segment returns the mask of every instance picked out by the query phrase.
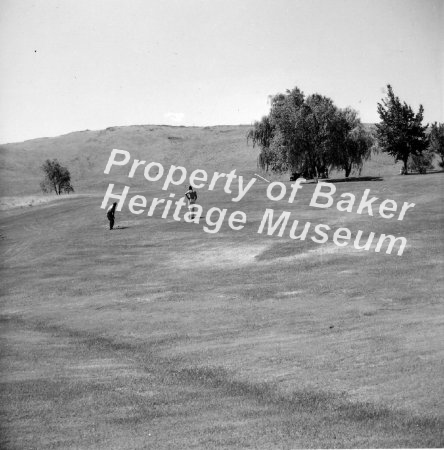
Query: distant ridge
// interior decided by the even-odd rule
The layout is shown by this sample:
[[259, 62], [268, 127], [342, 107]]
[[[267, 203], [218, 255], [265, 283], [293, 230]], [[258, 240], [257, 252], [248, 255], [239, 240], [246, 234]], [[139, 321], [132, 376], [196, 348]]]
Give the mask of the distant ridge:
[[[136, 177], [129, 181], [126, 170], [116, 170], [106, 177], [103, 172], [113, 147], [129, 151], [133, 159], [159, 162], [166, 168], [172, 164], [185, 166], [189, 171], [198, 168], [211, 172], [215, 171], [226, 172], [235, 169], [239, 172], [251, 177], [257, 170], [257, 161], [258, 149], [248, 145], [246, 137], [251, 125], [225, 125], [197, 127], [162, 125], [133, 125], [129, 126], [112, 126], [102, 130], [75, 131], [56, 137], [43, 137], [16, 143], [0, 145], [0, 196], [32, 195], [40, 193], [39, 183], [42, 177], [40, 167], [44, 160], [56, 158], [70, 169], [75, 190], [79, 193], [102, 192], [112, 182], [124, 184], [130, 182], [136, 188], [143, 189], [145, 185], [143, 177]], [[399, 172], [392, 159], [386, 155], [378, 155], [364, 165], [363, 175], [393, 175]], [[374, 124], [364, 124], [368, 127], [374, 127]], [[285, 174], [280, 178], [287, 179]]]
[[[250, 125], [191, 127], [160, 125], [133, 125], [131, 126], [115, 126], [93, 131], [89, 130], [71, 132], [57, 137], [38, 138], [18, 143], [0, 145], [0, 192], [1, 196], [27, 195], [39, 193], [39, 183], [41, 179], [40, 167], [45, 159], [56, 158], [70, 169], [74, 186], [77, 192], [102, 190], [104, 184], [108, 184], [110, 177], [103, 174], [109, 156], [113, 148], [128, 150], [133, 158], [149, 162], [155, 161], [167, 166], [172, 164], [185, 166], [191, 169], [198, 168], [213, 171], [236, 170], [252, 173], [256, 168], [257, 149], [247, 146], [246, 137]], [[127, 175], [115, 178], [117, 182], [128, 182]], [[137, 185], [138, 181], [135, 177], [132, 184]]]

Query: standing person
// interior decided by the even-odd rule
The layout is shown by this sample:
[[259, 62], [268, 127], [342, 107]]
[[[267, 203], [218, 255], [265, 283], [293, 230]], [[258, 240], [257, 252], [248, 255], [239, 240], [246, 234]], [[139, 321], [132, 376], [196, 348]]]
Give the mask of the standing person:
[[114, 225], [115, 217], [115, 212], [117, 204], [117, 202], [115, 202], [108, 208], [107, 213], [107, 217], [109, 221], [110, 230], [112, 230]]
[[195, 213], [194, 206], [196, 202], [197, 198], [197, 192], [195, 191], [194, 190], [192, 186], [189, 186], [189, 190], [185, 193], [185, 195], [188, 200], [188, 208], [191, 214], [191, 219], [192, 221], [195, 217]]

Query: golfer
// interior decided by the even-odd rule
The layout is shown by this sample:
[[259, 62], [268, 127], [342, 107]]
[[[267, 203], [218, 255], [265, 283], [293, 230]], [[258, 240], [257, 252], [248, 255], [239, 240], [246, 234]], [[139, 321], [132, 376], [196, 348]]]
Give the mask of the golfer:
[[191, 214], [190, 216], [192, 221], [195, 217], [195, 210], [194, 206], [196, 203], [197, 197], [197, 193], [193, 188], [192, 186], [189, 186], [189, 190], [185, 193], [185, 195], [188, 201], [188, 208]]
[[109, 221], [110, 230], [112, 230], [114, 225], [115, 217], [115, 212], [117, 204], [117, 202], [115, 202], [108, 208], [107, 213], [107, 217]]

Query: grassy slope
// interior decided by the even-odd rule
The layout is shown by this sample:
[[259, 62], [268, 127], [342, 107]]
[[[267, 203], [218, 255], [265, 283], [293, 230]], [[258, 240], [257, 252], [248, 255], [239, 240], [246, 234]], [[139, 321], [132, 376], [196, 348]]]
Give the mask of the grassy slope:
[[[103, 174], [107, 161], [113, 148], [128, 150], [135, 159], [160, 162], [166, 169], [172, 164], [205, 169], [211, 171], [223, 168], [254, 171], [256, 152], [246, 146], [246, 135], [248, 127], [238, 126], [195, 128], [191, 127], [147, 126], [113, 127], [106, 130], [77, 132], [55, 138], [45, 138], [0, 146], [0, 153], [2, 168], [2, 177], [1, 192], [3, 196], [34, 194], [39, 193], [39, 182], [42, 176], [38, 168], [46, 158], [57, 158], [70, 169], [74, 186], [78, 192], [102, 191], [105, 185]], [[22, 184], [17, 183], [17, 175], [28, 181]], [[134, 181], [143, 188], [143, 180], [136, 179]], [[121, 181], [127, 181], [126, 174], [122, 174]]]
[[[199, 192], [205, 211], [214, 206], [245, 211], [249, 219], [245, 230], [234, 232], [225, 225], [217, 235], [206, 234], [199, 225], [130, 214], [126, 205], [116, 219], [121, 228], [109, 233], [100, 205], [108, 180], [102, 173], [110, 149], [103, 147], [100, 154], [79, 183], [99, 193], [26, 209], [4, 212], [0, 234], [3, 252], [2, 277], [2, 448], [191, 448], [412, 447], [443, 446], [442, 385], [443, 364], [442, 265], [442, 175], [392, 177], [385, 175], [383, 181], [336, 183], [338, 193], [353, 192], [360, 196], [367, 187], [378, 198], [417, 203], [402, 222], [307, 207], [315, 185], [305, 185], [294, 204], [272, 203], [265, 198], [265, 185], [258, 182], [242, 203], [236, 204], [221, 190]], [[264, 208], [291, 210], [295, 219], [351, 228], [406, 236], [409, 245], [403, 256], [336, 248], [332, 243], [321, 245], [256, 234]], [[251, 173], [251, 149], [245, 149], [244, 160], [215, 161], [205, 157], [209, 148], [232, 142], [232, 155], [238, 155], [243, 131], [155, 128], [155, 133], [190, 133], [187, 151], [196, 148], [195, 168], [227, 168], [236, 162], [244, 174]], [[138, 178], [130, 185], [143, 188], [149, 198], [160, 193], [160, 186]], [[215, 141], [205, 151], [191, 140], [205, 133]], [[162, 164], [185, 162], [178, 149], [175, 158], [165, 155]], [[118, 170], [113, 177], [126, 181]], [[180, 194], [183, 188], [168, 190]]]
[[[42, 138], [14, 144], [0, 145], [0, 165], [2, 173], [0, 180], [0, 195], [9, 197], [38, 194], [42, 172], [38, 169], [46, 158], [56, 158], [70, 169], [73, 184], [77, 193], [101, 192], [108, 181], [102, 175], [112, 149], [117, 148], [129, 151], [134, 159], [161, 162], [166, 169], [172, 164], [185, 166], [190, 170], [198, 168], [207, 170], [207, 172], [236, 170], [251, 175], [256, 171], [256, 160], [257, 150], [247, 145], [246, 136], [249, 126], [189, 127], [179, 127], [142, 125], [126, 127], [112, 127], [105, 130], [75, 132], [55, 138]], [[393, 163], [393, 159], [383, 155], [375, 155], [364, 167], [362, 175], [370, 175], [381, 176], [398, 173], [400, 168]], [[131, 184], [145, 189], [143, 179], [135, 178]], [[126, 174], [122, 174], [118, 181], [127, 182]]]

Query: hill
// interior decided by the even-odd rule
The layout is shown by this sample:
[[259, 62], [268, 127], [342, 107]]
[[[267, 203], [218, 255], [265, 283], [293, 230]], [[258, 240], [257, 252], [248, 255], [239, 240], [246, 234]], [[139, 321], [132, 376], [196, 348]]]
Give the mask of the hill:
[[[18, 143], [0, 145], [0, 165], [1, 169], [0, 196], [16, 196], [31, 195], [40, 193], [39, 183], [42, 177], [40, 166], [46, 158], [56, 158], [70, 169], [73, 184], [77, 193], [99, 192], [104, 190], [112, 178], [102, 175], [112, 148], [124, 149], [131, 153], [132, 158], [158, 162], [167, 167], [172, 164], [185, 166], [188, 170], [199, 168], [209, 172], [218, 171], [230, 171], [236, 168], [238, 173], [243, 173], [250, 176], [257, 170], [256, 161], [258, 150], [247, 144], [246, 135], [250, 126], [178, 127], [154, 125], [137, 125], [124, 127], [112, 127], [98, 131], [80, 131], [53, 138], [41, 138]], [[393, 163], [393, 159], [385, 155], [375, 155], [365, 164], [362, 175], [367, 176], [393, 175], [399, 173], [399, 167]], [[134, 180], [133, 187], [144, 189], [143, 180]], [[128, 179], [124, 176], [112, 180], [118, 182], [124, 182]], [[331, 175], [343, 178], [343, 173]], [[286, 174], [281, 178], [288, 179]]]
[[[247, 126], [193, 127], [182, 127], [138, 125], [125, 127], [112, 127], [98, 131], [80, 131], [54, 138], [42, 138], [14, 144], [0, 145], [0, 158], [2, 170], [1, 192], [3, 196], [32, 194], [39, 193], [39, 181], [43, 178], [38, 168], [46, 158], [56, 158], [70, 169], [76, 192], [101, 191], [110, 179], [102, 181], [104, 168], [113, 148], [128, 150], [135, 159], [158, 162], [167, 167], [171, 164], [182, 165], [188, 168], [200, 168], [210, 171], [225, 168], [254, 171], [255, 167], [255, 152], [246, 143]], [[121, 181], [127, 180], [125, 176]]]

